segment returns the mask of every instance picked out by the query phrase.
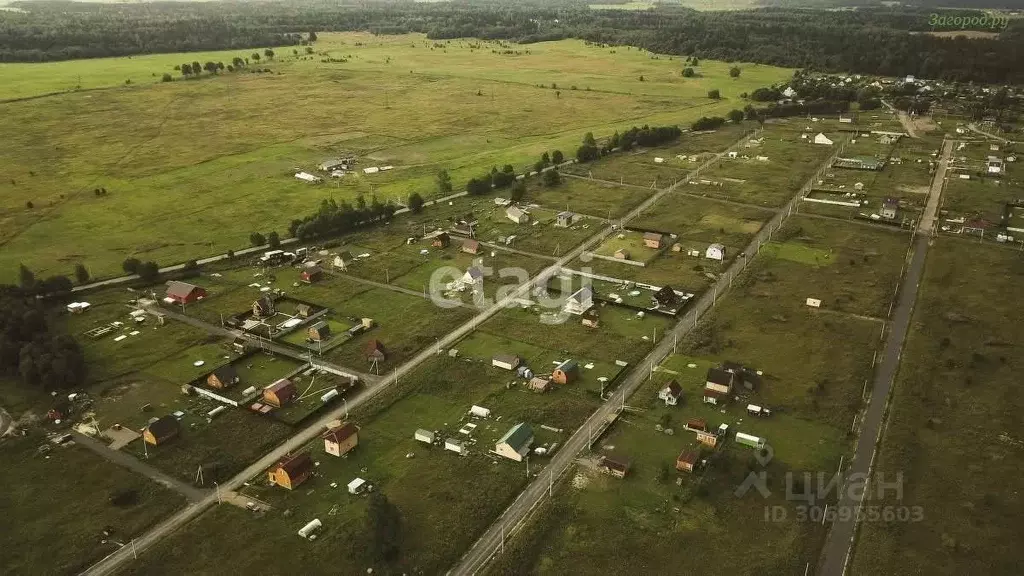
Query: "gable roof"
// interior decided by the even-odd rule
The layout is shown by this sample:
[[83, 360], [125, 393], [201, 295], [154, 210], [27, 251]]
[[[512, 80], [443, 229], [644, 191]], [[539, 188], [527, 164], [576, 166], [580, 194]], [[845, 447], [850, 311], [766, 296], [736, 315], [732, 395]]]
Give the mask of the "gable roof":
[[564, 361], [556, 367], [556, 369], [566, 373], [573, 372], [578, 370], [578, 363], [572, 359]]
[[600, 465], [606, 468], [622, 472], [626, 472], [631, 466], [631, 460], [621, 455], [613, 453], [614, 454], [603, 455]]
[[517, 206], [512, 206], [506, 209], [506, 213], [509, 217], [517, 219], [528, 214], [523, 210]]
[[514, 426], [505, 433], [498, 442], [500, 444], [506, 444], [516, 451], [521, 451], [529, 442], [533, 438], [534, 434], [530, 426], [525, 423], [519, 423]]
[[166, 415], [148, 424], [146, 428], [154, 438], [158, 441], [169, 438], [179, 432], [180, 428], [179, 421], [172, 415]]
[[567, 211], [563, 211], [559, 213], [558, 212], [557, 217], [561, 219], [570, 219], [574, 218], [575, 214], [572, 212]]
[[179, 281], [169, 281], [166, 285], [167, 287], [166, 294], [173, 297], [184, 298], [191, 294], [195, 290], [199, 289], [199, 287], [192, 284]]
[[570, 296], [569, 300], [580, 303], [583, 303], [584, 301], [592, 299], [593, 293], [592, 289], [589, 287], [582, 287]]
[[318, 266], [314, 266], [305, 269], [302, 273], [307, 276], [311, 276], [313, 275], [322, 273], [322, 269]]
[[320, 331], [326, 329], [326, 333], [330, 331], [330, 328], [328, 323], [324, 321], [317, 321], [309, 327], [309, 330], [313, 330]]
[[646, 232], [642, 235], [644, 240], [654, 240], [659, 242], [663, 239], [663, 235], [659, 233], [655, 232]]
[[293, 478], [309, 471], [313, 466], [313, 462], [307, 451], [299, 454], [286, 456], [279, 461], [275, 468], [280, 469], [287, 473], [289, 477]]
[[520, 359], [517, 355], [513, 354], [501, 353], [503, 354], [497, 354], [492, 357], [492, 362], [494, 361], [505, 364], [514, 365], [518, 363]]
[[262, 310], [267, 310], [273, 307], [274, 299], [270, 294], [264, 294], [254, 301], [254, 305], [259, 305]]
[[670, 286], [666, 285], [656, 292], [653, 297], [660, 303], [672, 303], [677, 300], [677, 296], [674, 291]]
[[370, 354], [378, 351], [382, 353], [386, 352], [384, 345], [379, 340], [375, 339], [369, 340], [364, 348], [365, 354]]
[[286, 402], [296, 395], [296, 389], [293, 383], [287, 379], [280, 379], [267, 387], [267, 390], [275, 394], [282, 403]]
[[463, 249], [475, 251], [479, 250], [479, 241], [471, 239], [468, 239], [463, 242]]
[[707, 375], [707, 382], [721, 385], [728, 386], [734, 383], [734, 374], [722, 368], [709, 368]]
[[346, 423], [339, 427], [330, 429], [322, 435], [323, 439], [328, 440], [335, 443], [339, 443], [343, 442], [358, 432], [358, 428], [353, 423]]
[[215, 369], [212, 374], [216, 376], [219, 381], [227, 383], [235, 381], [238, 377], [238, 373], [233, 364], [228, 363]]
[[682, 394], [682, 389], [676, 380], [672, 379], [662, 390], [667, 389], [672, 395], [677, 397]]
[[475, 266], [468, 268], [466, 274], [467, 275], [474, 280], [482, 279], [484, 275], [482, 270]]
[[720, 243], [714, 243], [709, 245], [708, 249], [716, 249], [721, 251], [725, 249], [724, 245]]
[[677, 462], [685, 463], [691, 465], [695, 465], [699, 457], [699, 453], [691, 450], [684, 449], [677, 458]]

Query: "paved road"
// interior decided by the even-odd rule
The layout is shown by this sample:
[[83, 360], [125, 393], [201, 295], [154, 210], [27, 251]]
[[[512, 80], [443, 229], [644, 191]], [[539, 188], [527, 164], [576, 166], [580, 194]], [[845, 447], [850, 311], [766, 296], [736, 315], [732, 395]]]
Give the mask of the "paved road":
[[[440, 340], [436, 345], [426, 348], [389, 375], [369, 384], [350, 397], [346, 405], [331, 411], [290, 438], [231, 479], [221, 484], [222, 490], [237, 490], [242, 484], [271, 466], [287, 454], [300, 449], [318, 436], [329, 422], [346, 416], [349, 409], [354, 409], [410, 373], [421, 364], [434, 357], [438, 348], [448, 348], [469, 334], [485, 321], [502, 310], [516, 305], [519, 298], [529, 295], [535, 286], [546, 285], [549, 279], [558, 273], [562, 267], [614, 232], [613, 228], [607, 227], [569, 252], [532, 279], [524, 283]], [[218, 502], [215, 495], [209, 495], [174, 515], [133, 541], [136, 551], [144, 551]], [[103, 576], [116, 572], [122, 564], [132, 559], [132, 551], [122, 548], [85, 570], [83, 574], [91, 576]], [[672, 190], [674, 186], [659, 191], [627, 215], [623, 221], [633, 218]], [[233, 335], [232, 331], [207, 324], [192, 318], [157, 308], [161, 312], [194, 325], [198, 321], [214, 331], [218, 330]], [[693, 177], [722, 157], [724, 152], [708, 160], [686, 178]], [[740, 139], [733, 146], [737, 145], [744, 139]]]
[[[457, 576], [477, 574], [501, 548], [505, 536], [514, 532], [543, 499], [552, 483], [572, 466], [578, 453], [588, 447], [595, 432], [603, 430], [609, 416], [616, 414], [625, 401], [647, 380], [652, 369], [659, 364], [671, 353], [675, 340], [684, 336], [695, 327], [699, 319], [713, 307], [718, 295], [729, 289], [733, 280], [757, 254], [761, 245], [766, 242], [792, 212], [793, 208], [811, 189], [814, 183], [842, 151], [841, 147], [823, 163], [818, 170], [795, 195], [761, 230], [712, 287], [708, 289], [672, 330], [660, 337], [661, 341], [624, 379], [621, 388], [610, 396], [563, 445], [552, 458], [545, 469], [504, 512], [463, 557], [450, 573]], [[636, 214], [656, 202], [652, 202], [638, 209]], [[670, 191], [674, 186], [662, 191], [658, 197]], [[689, 176], [681, 182], [689, 180]]]
[[73, 430], [72, 434], [76, 443], [97, 454], [106, 460], [144, 476], [172, 490], [181, 494], [191, 502], [198, 502], [207, 496], [208, 491], [199, 489], [178, 480], [143, 462], [131, 455], [110, 448], [103, 442]]
[[[898, 370], [904, 343], [911, 319], [930, 241], [932, 236], [945, 175], [953, 145], [953, 141], [945, 141], [938, 168], [934, 174], [930, 195], [913, 244], [911, 257], [900, 287], [898, 299], [890, 319], [890, 329], [876, 373], [868, 406], [863, 414], [860, 433], [854, 456], [844, 476], [852, 488], [863, 487], [866, 483], [860, 479], [869, 477], [883, 429], [886, 408], [894, 379]], [[843, 576], [854, 547], [857, 526], [856, 517], [862, 506], [864, 490], [842, 489], [836, 507], [836, 519], [831, 526], [817, 574], [825, 576]]]

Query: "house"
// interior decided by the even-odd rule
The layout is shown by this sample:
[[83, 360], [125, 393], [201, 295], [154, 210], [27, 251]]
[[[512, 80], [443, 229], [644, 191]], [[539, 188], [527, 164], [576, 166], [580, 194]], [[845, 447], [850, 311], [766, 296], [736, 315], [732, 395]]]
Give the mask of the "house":
[[593, 292], [590, 287], [584, 286], [568, 297], [564, 305], [564, 311], [569, 314], [576, 315], [582, 315], [593, 306]]
[[272, 406], [280, 408], [289, 404], [298, 394], [297, 389], [293, 383], [287, 379], [280, 379], [263, 389], [263, 401]]
[[333, 159], [327, 160], [318, 165], [318, 170], [325, 172], [330, 172], [339, 169], [347, 169], [351, 159], [347, 158], [339, 158], [337, 159]]
[[719, 438], [718, 434], [714, 432], [704, 431], [696, 431], [696, 438], [699, 443], [712, 447], [715, 447]]
[[283, 458], [274, 466], [268, 470], [268, 479], [271, 485], [276, 485], [291, 490], [296, 488], [308, 479], [312, 474], [314, 466], [312, 459], [308, 453], [304, 452], [296, 455], [288, 455]]
[[574, 223], [576, 216], [574, 213], [568, 211], [564, 211], [557, 214], [555, 226], [565, 228], [570, 226]]
[[463, 252], [475, 255], [478, 254], [480, 245], [478, 241], [472, 239], [468, 239], [463, 242], [462, 247]]
[[677, 471], [693, 472], [699, 459], [699, 452], [685, 449], [677, 456], [676, 467]]
[[178, 304], [189, 304], [205, 298], [207, 294], [206, 290], [198, 286], [183, 282], [177, 281], [169, 281], [166, 285], [166, 297]]
[[518, 423], [510, 429], [500, 438], [495, 447], [495, 452], [499, 455], [515, 461], [522, 461], [524, 457], [528, 454], [530, 447], [534, 440], [534, 434], [530, 426], [524, 423]]
[[704, 403], [714, 405], [721, 405], [728, 401], [728, 394], [725, 394], [712, 389], [705, 388], [703, 391], [703, 395], [702, 399]]
[[1003, 161], [999, 158], [995, 156], [987, 156], [987, 172], [990, 174], [999, 174], [1003, 172]]
[[145, 442], [156, 447], [176, 437], [180, 432], [180, 425], [177, 419], [172, 415], [166, 415], [149, 423], [143, 430], [143, 438]]
[[891, 220], [896, 218], [898, 213], [899, 203], [897, 199], [890, 197], [885, 197], [882, 203], [882, 207], [880, 211], [880, 217]]
[[819, 132], [813, 139], [814, 144], [823, 145], [827, 145], [831, 146], [834, 142], [822, 133]]
[[313, 283], [318, 281], [323, 277], [323, 272], [321, 268], [317, 266], [305, 269], [301, 273], [301, 278], [302, 282], [309, 283]]
[[537, 392], [542, 393], [546, 392], [551, 386], [551, 381], [549, 378], [537, 377], [533, 377], [528, 384], [528, 388], [533, 391]]
[[736, 382], [736, 373], [722, 368], [710, 368], [707, 373], [705, 387], [706, 390], [710, 390], [726, 395], [731, 393]]
[[273, 297], [269, 294], [264, 294], [252, 303], [253, 316], [257, 318], [263, 318], [273, 316], [276, 312], [276, 310]]
[[658, 392], [658, 398], [664, 402], [666, 406], [673, 406], [677, 405], [679, 399], [682, 395], [682, 389], [676, 380], [673, 379], [664, 387]]
[[460, 279], [461, 282], [466, 285], [475, 285], [483, 283], [484, 275], [482, 269], [476, 266], [471, 266]]
[[350, 252], [344, 251], [335, 256], [332, 264], [334, 268], [345, 270], [349, 264], [353, 262], [353, 258]]
[[579, 376], [579, 366], [577, 362], [573, 360], [565, 360], [555, 368], [552, 374], [553, 381], [559, 384], [566, 384], [574, 382]]
[[335, 428], [328, 429], [322, 436], [326, 453], [339, 457], [346, 454], [358, 445], [358, 429], [353, 423], [344, 423], [343, 425]]
[[376, 339], [369, 340], [364, 348], [365, 356], [368, 362], [383, 362], [386, 358], [386, 350], [382, 342]]
[[435, 442], [435, 435], [433, 432], [423, 429], [417, 429], [414, 434], [414, 440], [422, 442], [431, 445]]
[[297, 317], [302, 318], [307, 318], [312, 314], [312, 309], [310, 305], [302, 303], [296, 305], [295, 312]]
[[653, 299], [657, 302], [658, 306], [665, 308], [672, 308], [678, 303], [678, 297], [674, 291], [670, 286], [664, 286], [653, 295]]
[[509, 371], [516, 369], [522, 360], [516, 355], [510, 354], [497, 354], [492, 359], [492, 366], [498, 367]]
[[655, 249], [660, 249], [662, 246], [663, 237], [662, 234], [655, 232], [647, 232], [643, 234], [643, 240], [645, 247]]
[[507, 218], [517, 224], [524, 224], [529, 222], [529, 214], [517, 206], [512, 206], [506, 209], [506, 214]]
[[466, 443], [461, 440], [453, 438], [449, 438], [445, 440], [444, 447], [445, 450], [454, 452], [461, 455], [467, 454]]
[[625, 248], [621, 248], [616, 250], [614, 254], [614, 258], [622, 260], [629, 260], [630, 256], [629, 252]]
[[594, 307], [586, 311], [582, 316], [581, 322], [583, 326], [594, 329], [598, 328], [600, 322], [598, 308]]
[[598, 466], [603, 472], [620, 479], [625, 477], [631, 466], [631, 461], [623, 456], [614, 454], [602, 456]]
[[232, 364], [227, 364], [217, 368], [206, 377], [206, 382], [209, 387], [217, 389], [221, 389], [229, 387], [239, 382], [240, 379], [235, 368]]
[[296, 179], [307, 182], [312, 183], [318, 183], [322, 181], [321, 177], [305, 172], [299, 172], [294, 175]]
[[451, 238], [449, 234], [445, 232], [441, 232], [435, 236], [432, 240], [431, 246], [437, 248], [448, 248], [451, 242]]
[[720, 261], [724, 261], [725, 257], [725, 252], [726, 250], [724, 245], [719, 243], [715, 243], [710, 245], [709, 245], [705, 252], [705, 258]]
[[307, 330], [307, 335], [308, 339], [314, 342], [321, 342], [331, 338], [331, 332], [330, 325], [324, 321], [319, 321], [311, 325]]

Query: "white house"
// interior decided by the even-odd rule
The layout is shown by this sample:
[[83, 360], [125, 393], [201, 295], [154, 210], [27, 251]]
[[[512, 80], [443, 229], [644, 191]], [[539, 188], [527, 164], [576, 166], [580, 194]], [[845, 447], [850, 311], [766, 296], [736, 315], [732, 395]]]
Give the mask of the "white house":
[[564, 312], [575, 315], [582, 315], [593, 306], [593, 293], [590, 287], [583, 287], [570, 296], [564, 304]]
[[306, 182], [313, 183], [318, 183], [322, 181], [320, 177], [310, 174], [306, 172], [299, 172], [295, 174], [295, 178]]
[[720, 261], [724, 261], [725, 255], [725, 246], [719, 243], [715, 243], [708, 246], [705, 253], [705, 258]]
[[814, 144], [825, 145], [833, 145], [834, 142], [822, 133], [819, 132], [813, 139]]
[[666, 406], [675, 406], [682, 394], [682, 387], [674, 380], [672, 380], [664, 387], [659, 391], [658, 396], [659, 399], [664, 401]]
[[463, 284], [470, 285], [482, 284], [484, 276], [483, 271], [479, 268], [475, 266], [471, 266], [466, 272], [460, 280]]
[[433, 432], [423, 429], [417, 429], [414, 434], [414, 439], [421, 442], [428, 444], [433, 444], [435, 440], [435, 435]]
[[467, 452], [465, 443], [458, 439], [450, 438], [445, 440], [444, 449], [450, 451], [454, 452], [458, 454], [463, 455]]
[[987, 159], [987, 169], [988, 173], [993, 174], [998, 174], [1002, 173], [1003, 169], [1003, 162], [999, 157], [989, 155]]
[[506, 217], [517, 224], [529, 223], [529, 214], [517, 206], [512, 206], [506, 209]]

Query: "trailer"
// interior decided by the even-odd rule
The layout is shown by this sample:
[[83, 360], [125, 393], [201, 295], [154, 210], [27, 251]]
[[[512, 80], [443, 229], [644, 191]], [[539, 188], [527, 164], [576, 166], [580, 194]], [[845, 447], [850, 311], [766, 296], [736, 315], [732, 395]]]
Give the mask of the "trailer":
[[298, 531], [299, 536], [308, 540], [316, 540], [316, 533], [322, 526], [322, 522], [318, 519], [313, 519]]
[[759, 450], [764, 448], [766, 442], [765, 439], [740, 432], [736, 432], [735, 439], [737, 443]]
[[748, 404], [746, 408], [749, 415], [753, 416], [762, 417], [767, 417], [771, 415], [771, 411], [769, 409], [756, 405]]

